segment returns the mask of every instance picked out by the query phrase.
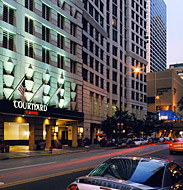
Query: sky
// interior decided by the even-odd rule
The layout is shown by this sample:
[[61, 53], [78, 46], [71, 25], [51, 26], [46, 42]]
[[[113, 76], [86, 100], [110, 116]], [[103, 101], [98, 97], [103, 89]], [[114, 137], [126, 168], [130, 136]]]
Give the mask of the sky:
[[178, 63], [182, 62], [183, 64], [183, 0], [164, 0], [167, 6], [167, 43], [167, 63], [168, 65], [172, 63]]

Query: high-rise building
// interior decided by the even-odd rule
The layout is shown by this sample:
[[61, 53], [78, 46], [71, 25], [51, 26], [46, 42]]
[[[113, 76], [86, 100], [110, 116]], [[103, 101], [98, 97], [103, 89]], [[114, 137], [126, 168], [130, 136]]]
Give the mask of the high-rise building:
[[147, 36], [148, 42], [147, 47], [148, 51], [147, 56], [148, 64], [147, 68], [147, 72], [153, 72], [162, 71], [166, 70], [167, 62], [167, 8], [164, 0], [148, 0], [147, 7], [148, 31]]
[[[103, 0], [83, 0], [84, 5], [83, 16], [83, 81], [84, 111], [85, 115], [84, 124], [86, 132], [88, 132], [88, 137], [91, 133], [91, 138], [95, 137], [95, 133], [100, 127], [101, 121], [105, 119], [106, 114], [110, 117], [115, 112], [117, 107], [123, 111], [128, 110], [129, 114], [134, 113], [138, 119], [143, 119], [147, 112], [146, 95], [146, 67], [147, 63], [146, 58], [146, 7], [146, 0], [136, 1], [108, 0], [104, 2]], [[135, 72], [137, 67], [141, 72]]]
[[0, 2], [0, 60], [0, 139], [4, 140], [10, 145], [29, 145], [29, 149], [35, 149], [37, 141], [45, 140], [47, 148], [54, 142], [60, 141], [69, 143], [74, 146], [77, 146], [77, 138], [83, 134], [83, 123], [84, 116], [83, 112], [82, 77], [82, 10], [83, 3], [79, 0], [72, 1], [48, 0], [31, 0], [13, 1], [5, 0]]
[[82, 53], [83, 63], [82, 73], [83, 79], [83, 100], [84, 122], [84, 130], [85, 137], [91, 138], [94, 143], [94, 138], [96, 138], [96, 132], [100, 130], [101, 126], [101, 121], [106, 118], [106, 105], [107, 99], [106, 82], [105, 84], [106, 78], [106, 42], [107, 34], [105, 29], [106, 25], [106, 4], [104, 0], [94, 0], [96, 1], [88, 0], [83, 0], [84, 7], [82, 20], [83, 22], [83, 35], [82, 33], [83, 49]]
[[[116, 107], [121, 108], [122, 111], [128, 111], [129, 114], [134, 113], [138, 119], [142, 119], [146, 114], [147, 110], [146, 99], [146, 67], [147, 63], [146, 58], [146, 40], [145, 38], [147, 30], [146, 29], [146, 0], [137, 1], [135, 0], [130, 1], [114, 0], [109, 0], [105, 2], [107, 6], [106, 13], [107, 20], [106, 24], [106, 28], [108, 36], [106, 46], [107, 53], [106, 57], [107, 75], [107, 112], [110, 117], [116, 109]], [[137, 67], [141, 72], [136, 72]]]

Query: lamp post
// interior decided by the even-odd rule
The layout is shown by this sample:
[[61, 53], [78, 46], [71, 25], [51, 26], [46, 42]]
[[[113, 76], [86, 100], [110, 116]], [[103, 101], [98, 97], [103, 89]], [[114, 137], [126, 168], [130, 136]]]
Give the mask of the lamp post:
[[[120, 117], [119, 132], [119, 136], [121, 137], [122, 126], [123, 126], [121, 115], [122, 115], [122, 105], [121, 107], [122, 102], [121, 98], [122, 94], [122, 87], [121, 89], [122, 83], [122, 78], [120, 75]], [[138, 74], [142, 68], [137, 67], [135, 68], [134, 68], [132, 72], [126, 74], [123, 76], [127, 76], [131, 73], [135, 73]], [[124, 130], [123, 131], [124, 133]]]

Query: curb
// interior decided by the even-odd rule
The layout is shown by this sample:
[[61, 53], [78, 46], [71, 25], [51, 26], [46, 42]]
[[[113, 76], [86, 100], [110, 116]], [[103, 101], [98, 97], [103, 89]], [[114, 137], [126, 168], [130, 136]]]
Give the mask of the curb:
[[66, 154], [74, 153], [83, 152], [87, 152], [84, 150], [80, 150], [76, 151], [70, 151], [66, 152], [54, 153], [38, 154], [23, 156], [16, 156], [12, 157], [14, 156], [10, 157], [0, 157], [0, 160], [2, 160], [14, 159], [25, 158], [32, 157], [45, 156], [57, 155]]

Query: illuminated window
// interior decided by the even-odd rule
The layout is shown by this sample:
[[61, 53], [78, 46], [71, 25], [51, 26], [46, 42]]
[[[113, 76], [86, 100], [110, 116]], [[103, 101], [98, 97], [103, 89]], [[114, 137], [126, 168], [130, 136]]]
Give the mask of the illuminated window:
[[50, 62], [50, 53], [48, 49], [42, 48], [42, 62], [49, 64]]
[[33, 43], [26, 40], [25, 43], [25, 56], [29, 56], [29, 57], [33, 58]]
[[14, 25], [14, 10], [11, 8], [5, 5], [3, 7], [3, 21], [4, 21], [12, 25]]
[[74, 36], [76, 36], [77, 25], [71, 22], [70, 23], [70, 34]]
[[76, 74], [76, 69], [77, 63], [75, 61], [71, 60], [70, 65], [70, 72]]
[[25, 31], [31, 34], [33, 34], [33, 26], [34, 28], [33, 24], [33, 20], [27, 17], [25, 17]]
[[5, 31], [3, 31], [3, 47], [5, 48], [13, 51], [14, 49], [14, 35]]
[[70, 42], [70, 53], [74, 55], [76, 55], [76, 54], [77, 50], [76, 52], [77, 44], [75, 42], [71, 41]]
[[50, 19], [50, 7], [46, 6], [48, 5], [42, 4], [42, 17], [45, 19], [49, 21]]
[[49, 42], [50, 40], [50, 29], [42, 25], [42, 40]]
[[58, 34], [57, 35], [57, 47], [62, 48], [60, 49], [64, 49], [64, 37], [62, 35]]
[[57, 67], [63, 69], [64, 69], [64, 56], [61, 56], [59, 53], [57, 56]]
[[65, 21], [63, 16], [58, 13], [57, 14], [57, 26], [62, 29], [64, 29], [64, 23]]
[[34, 0], [25, 0], [25, 7], [30, 10], [33, 11], [34, 4]]

